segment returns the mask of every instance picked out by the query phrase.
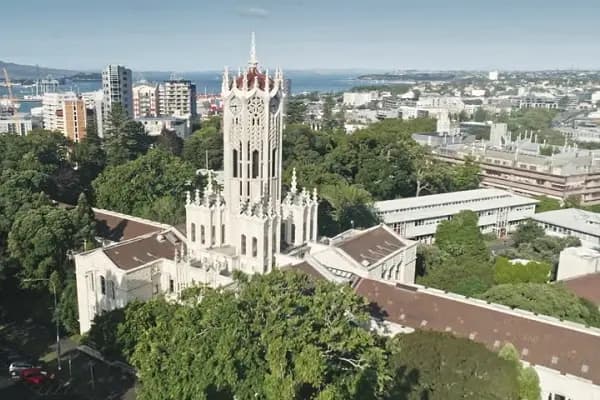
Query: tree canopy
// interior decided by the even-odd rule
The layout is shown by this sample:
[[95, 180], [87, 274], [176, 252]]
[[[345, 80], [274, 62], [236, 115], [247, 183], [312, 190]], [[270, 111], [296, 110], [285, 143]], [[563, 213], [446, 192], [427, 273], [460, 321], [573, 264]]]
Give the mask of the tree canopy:
[[519, 399], [518, 367], [513, 362], [503, 359], [482, 345], [463, 338], [457, 338], [448, 334], [429, 331], [416, 331], [415, 333], [398, 335], [391, 340], [390, 366], [392, 373], [393, 388], [388, 399], [401, 400], [439, 400], [462, 399], [484, 400], [503, 399]]
[[205, 123], [205, 125], [184, 141], [182, 157], [197, 169], [204, 168], [219, 170], [223, 168], [223, 134], [220, 130], [220, 124], [212, 123]]
[[519, 262], [512, 262], [508, 259], [504, 257], [497, 257], [494, 267], [494, 281], [496, 284], [519, 283], [545, 283], [549, 281], [551, 277], [551, 267], [548, 263], [532, 261], [523, 263]]
[[515, 284], [504, 284], [493, 287], [484, 293], [481, 297], [486, 300], [506, 305], [510, 307], [523, 309], [537, 313], [552, 316], [558, 318], [595, 326], [600, 326], [600, 313], [597, 308], [584, 301], [568, 291], [559, 284], [552, 285], [536, 283], [517, 283]]
[[160, 149], [153, 149], [146, 154], [134, 160], [124, 164], [107, 168], [93, 183], [96, 202], [98, 207], [146, 218], [154, 218], [166, 223], [180, 223], [184, 216], [185, 196], [185, 190], [192, 189], [198, 178], [192, 165]]

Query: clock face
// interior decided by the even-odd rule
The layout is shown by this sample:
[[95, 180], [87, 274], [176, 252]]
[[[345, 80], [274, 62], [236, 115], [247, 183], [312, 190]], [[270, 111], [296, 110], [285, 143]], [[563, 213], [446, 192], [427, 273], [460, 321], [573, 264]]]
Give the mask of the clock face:
[[236, 115], [240, 113], [241, 109], [241, 101], [237, 98], [233, 98], [230, 102], [230, 108], [233, 114]]
[[270, 111], [271, 113], [275, 113], [278, 110], [279, 106], [279, 99], [276, 97], [270, 101]]

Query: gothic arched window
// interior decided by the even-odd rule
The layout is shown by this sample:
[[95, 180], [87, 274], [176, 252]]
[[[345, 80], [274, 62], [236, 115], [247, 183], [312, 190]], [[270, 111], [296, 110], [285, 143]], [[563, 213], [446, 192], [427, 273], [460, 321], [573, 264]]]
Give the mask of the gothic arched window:
[[258, 150], [254, 150], [252, 153], [252, 178], [257, 178], [259, 174], [259, 154]]
[[277, 161], [276, 163], [277, 155], [277, 150], [275, 147], [272, 151], [272, 170], [271, 168], [272, 173], [272, 177], [276, 177], [278, 175], [276, 174], [277, 168]]
[[257, 257], [257, 248], [258, 246], [257, 239], [258, 238], [254, 237], [252, 239], [252, 255], [253, 257]]
[[196, 241], [196, 227], [195, 223], [191, 223], [191, 241], [194, 242]]
[[236, 178], [238, 177], [238, 152], [235, 148], [233, 151], [233, 177]]
[[241, 253], [242, 255], [246, 255], [246, 236], [242, 234], [241, 237]]
[[200, 228], [201, 244], [205, 244], [205, 226], [203, 225], [202, 224]]

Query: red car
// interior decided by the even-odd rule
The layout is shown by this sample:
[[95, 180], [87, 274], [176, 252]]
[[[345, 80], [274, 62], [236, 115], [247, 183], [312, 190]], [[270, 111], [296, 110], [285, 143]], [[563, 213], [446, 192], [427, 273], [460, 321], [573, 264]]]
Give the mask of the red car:
[[21, 377], [24, 382], [35, 385], [41, 385], [45, 383], [51, 379], [48, 375], [46, 371], [44, 371], [40, 368], [30, 368], [21, 371]]

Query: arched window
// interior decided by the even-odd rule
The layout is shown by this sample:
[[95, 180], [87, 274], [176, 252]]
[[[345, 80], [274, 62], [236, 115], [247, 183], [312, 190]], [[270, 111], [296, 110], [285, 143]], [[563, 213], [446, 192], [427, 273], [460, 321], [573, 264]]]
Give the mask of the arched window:
[[190, 234], [191, 236], [191, 241], [194, 242], [196, 241], [196, 227], [195, 223], [191, 223], [191, 230]]
[[257, 249], [258, 245], [257, 243], [257, 239], [258, 238], [254, 237], [252, 239], [252, 255], [253, 257], [257, 257]]
[[258, 150], [254, 150], [252, 153], [252, 178], [257, 178], [259, 174], [259, 154]]
[[211, 245], [215, 246], [214, 245], [216, 244], [216, 227], [215, 225], [211, 225]]
[[294, 224], [292, 224], [291, 233], [291, 244], [293, 244], [295, 243], [296, 231], [296, 225]]
[[246, 255], [246, 236], [242, 234], [241, 237], [241, 253], [242, 255]]
[[235, 148], [233, 151], [233, 177], [236, 178], [238, 177], [238, 152]]
[[100, 282], [101, 290], [101, 294], [104, 295], [106, 294], [106, 281], [104, 277], [105, 276], [100, 276]]
[[221, 244], [224, 244], [225, 242], [225, 225], [223, 225], [225, 224], [221, 225]]
[[200, 229], [201, 243], [201, 244], [205, 244], [205, 229], [204, 225], [201, 225]]
[[275, 147], [272, 151], [272, 167], [271, 171], [272, 173], [272, 177], [276, 177], [277, 165], [276, 158], [277, 160], [277, 150]]

